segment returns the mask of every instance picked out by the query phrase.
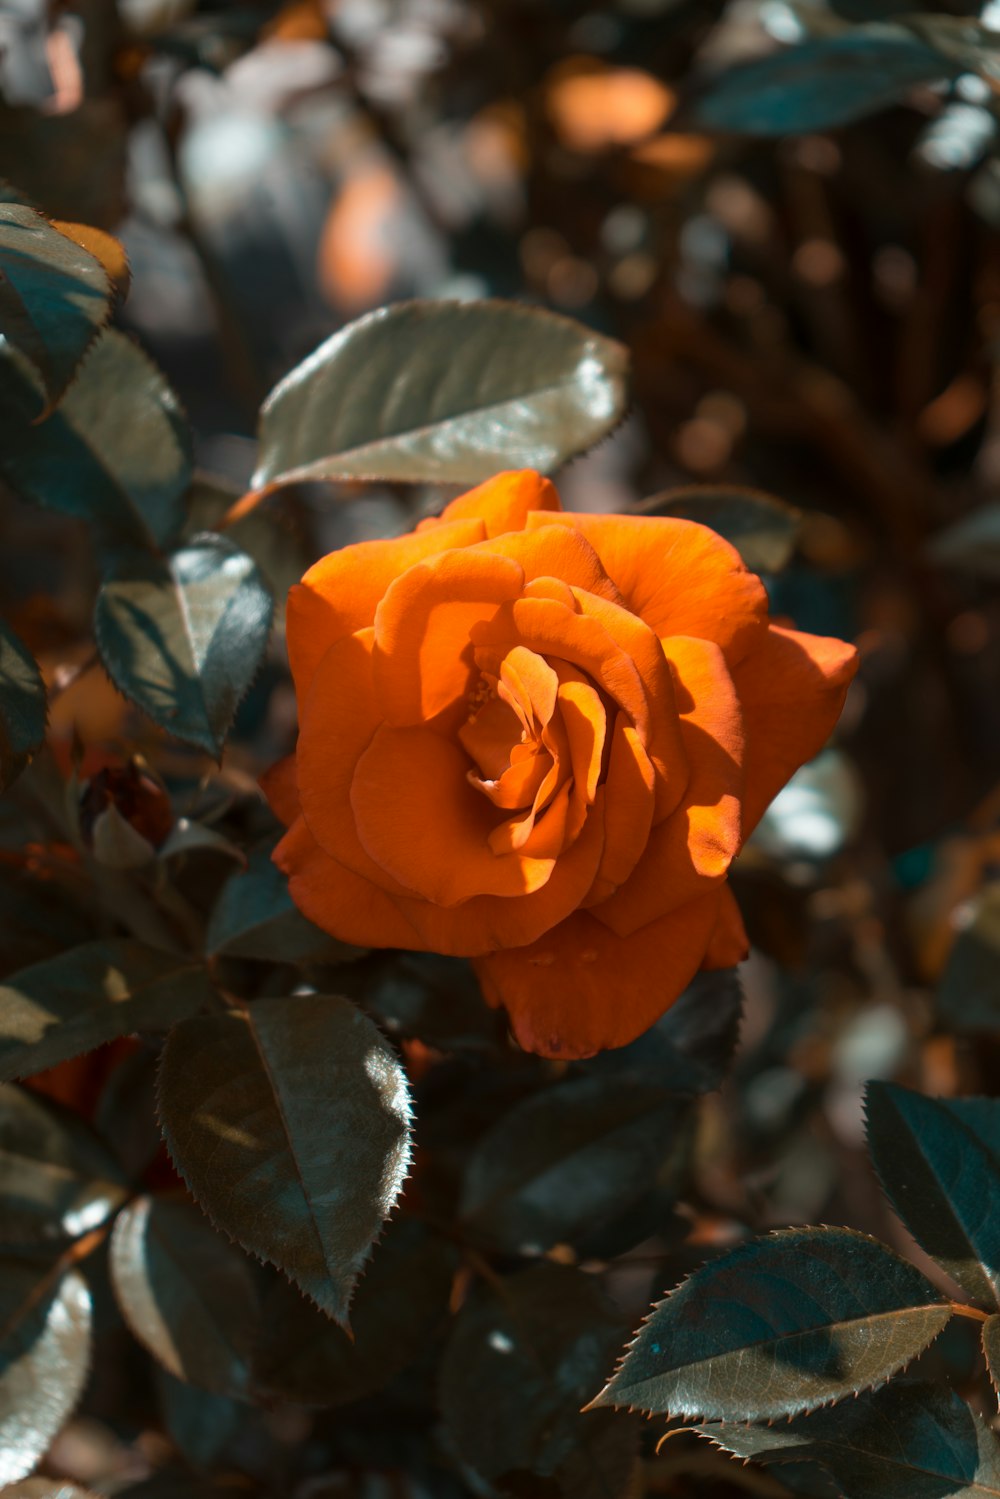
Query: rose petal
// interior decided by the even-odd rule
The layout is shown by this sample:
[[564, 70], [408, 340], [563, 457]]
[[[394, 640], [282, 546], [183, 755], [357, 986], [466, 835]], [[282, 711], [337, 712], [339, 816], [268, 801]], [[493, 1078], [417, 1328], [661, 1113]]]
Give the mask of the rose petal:
[[372, 625], [378, 604], [393, 581], [415, 563], [451, 548], [465, 548], [483, 539], [484, 526], [471, 517], [438, 528], [432, 533], [409, 533], [401, 537], [360, 542], [327, 555], [307, 571], [300, 583], [293, 586], [288, 597], [286, 628], [289, 660], [299, 702], [303, 699], [323, 653], [340, 637]]
[[445, 507], [440, 518], [422, 521], [418, 530], [431, 529], [443, 523], [471, 518], [482, 520], [489, 538], [506, 532], [523, 530], [529, 512], [559, 512], [561, 506], [557, 491], [551, 482], [533, 470], [504, 471], [457, 498]]
[[736, 668], [733, 678], [743, 711], [746, 733], [743, 832], [748, 836], [776, 794], [800, 766], [818, 754], [835, 727], [858, 662], [856, 648], [838, 639], [814, 636], [772, 625], [760, 647]]
[[557, 1058], [585, 1058], [603, 1049], [626, 1045], [651, 1026], [670, 1006], [699, 970], [717, 918], [720, 893], [713, 891], [621, 939], [584, 910], [576, 912], [529, 946], [480, 956], [474, 965], [488, 1003], [506, 1007], [517, 1042], [526, 1050]]
[[275, 816], [288, 828], [300, 814], [296, 764], [296, 757], [294, 753], [273, 764], [260, 779], [259, 784]]
[[747, 958], [749, 954], [749, 942], [738, 905], [728, 882], [722, 887], [717, 918], [702, 965], [703, 969], [721, 969], [733, 967]]
[[605, 847], [595, 883], [585, 903], [588, 907], [603, 902], [630, 876], [647, 846], [652, 824], [655, 801], [655, 772], [634, 728], [619, 714], [614, 728], [606, 782]]
[[[501, 556], [469, 549], [447, 552], [411, 567], [388, 588], [375, 613], [374, 679], [385, 719], [396, 726], [423, 724], [450, 707], [467, 716], [465, 700], [475, 675], [470, 634], [472, 627], [493, 616], [499, 604], [516, 599], [524, 584], [524, 574], [518, 563]], [[448, 726], [454, 733], [459, 721]]]
[[289, 878], [289, 890], [293, 900], [304, 915], [322, 929], [341, 940], [355, 945], [378, 947], [394, 946], [416, 950], [427, 950], [428, 945], [385, 891], [329, 856], [313, 838], [303, 818], [298, 818], [275, 848], [273, 859]]
[[573, 526], [593, 545], [606, 571], [629, 606], [659, 636], [682, 635], [703, 638], [719, 645], [732, 665], [743, 658], [767, 624], [767, 596], [759, 579], [747, 570], [735, 549], [710, 529], [693, 522], [672, 518], [564, 513], [555, 517], [527, 516], [526, 530], [555, 523]]
[[474, 550], [510, 557], [522, 566], [528, 585], [545, 582], [550, 588], [563, 589], [575, 587], [620, 605], [624, 603], [621, 595], [608, 576], [596, 551], [581, 533], [568, 526], [548, 524], [537, 527], [530, 532], [512, 531], [496, 538], [479, 543]]
[[722, 880], [741, 843], [740, 801], [743, 784], [743, 735], [741, 713], [733, 683], [720, 648], [706, 641], [675, 637], [662, 643], [679, 677], [679, 696], [689, 696], [692, 708], [681, 716], [681, 731], [691, 775], [680, 804], [670, 817], [652, 829], [647, 848], [632, 874], [608, 900], [593, 908], [595, 916], [623, 937], [668, 911], [686, 904]]

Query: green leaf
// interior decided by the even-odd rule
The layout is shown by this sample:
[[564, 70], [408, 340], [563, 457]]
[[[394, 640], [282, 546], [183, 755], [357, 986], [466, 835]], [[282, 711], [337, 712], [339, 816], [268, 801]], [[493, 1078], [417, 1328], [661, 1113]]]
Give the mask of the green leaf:
[[197, 1467], [208, 1467], [218, 1462], [250, 1414], [245, 1405], [230, 1397], [215, 1395], [173, 1377], [161, 1369], [157, 1369], [157, 1382], [165, 1427], [171, 1439], [180, 1451]]
[[[593, 1279], [577, 1270], [545, 1263], [491, 1286], [478, 1285], [460, 1312], [442, 1362], [440, 1388], [441, 1409], [451, 1441], [461, 1457], [485, 1479], [494, 1481], [521, 1473], [553, 1478], [568, 1466], [590, 1468], [588, 1486], [567, 1490], [577, 1496], [622, 1493], [635, 1449], [635, 1431], [628, 1422], [579, 1413], [621, 1335], [621, 1318]], [[609, 1471], [601, 1453], [612, 1425], [626, 1438], [625, 1473]], [[614, 1468], [622, 1455], [616, 1446]]]
[[989, 1376], [995, 1390], [1000, 1394], [1000, 1316], [994, 1314], [983, 1324], [982, 1341], [983, 1350]]
[[476, 483], [501, 470], [529, 467], [549, 473], [608, 434], [624, 415], [627, 354], [622, 346], [564, 317], [503, 301], [459, 302], [415, 301], [378, 309], [338, 332], [295, 369], [274, 389], [261, 410], [261, 460], [253, 481], [256, 490], [302, 480], [386, 479], [407, 482]]
[[94, 256], [53, 227], [43, 216], [24, 204], [0, 203], [0, 335], [29, 362], [45, 391], [43, 406], [51, 407], [65, 390], [86, 350], [110, 315], [113, 293], [105, 269]]
[[57, 1108], [30, 1091], [4, 1083], [0, 1087], [0, 1243], [13, 1247], [58, 1246], [98, 1228], [114, 1213], [126, 1196], [123, 1175], [117, 1164], [76, 1115]]
[[112, 1281], [119, 1307], [133, 1334], [171, 1375], [217, 1395], [243, 1397], [248, 1392], [251, 1354], [257, 1330], [258, 1295], [252, 1266], [230, 1241], [220, 1236], [187, 1201], [148, 1196], [135, 1200], [117, 1219], [112, 1237], [110, 1262]]
[[185, 960], [155, 950], [128, 938], [95, 941], [12, 974], [0, 988], [0, 1082], [31, 1075], [123, 1036], [140, 1031], [166, 1031], [174, 1022], [213, 1004], [213, 989], [204, 971]]
[[251, 1252], [281, 1269], [330, 1315], [345, 1325], [352, 1291], [375, 1238], [398, 1196], [409, 1162], [410, 1109], [406, 1078], [398, 1059], [372, 1023], [347, 999], [312, 994], [284, 999], [257, 999], [247, 1012], [185, 1021], [171, 1032], [162, 1055], [159, 1079], [159, 1113], [170, 1154], [193, 1194], [214, 1222]]
[[269, 846], [252, 852], [245, 871], [232, 875], [223, 887], [209, 920], [205, 943], [208, 955], [291, 963], [348, 958], [358, 951], [336, 941], [306, 919], [296, 908], [289, 895], [287, 879], [271, 860], [271, 850]]
[[502, 1017], [483, 1003], [481, 988], [468, 961], [435, 954], [408, 952], [376, 952], [344, 972], [339, 981], [345, 992], [359, 1001], [391, 1035], [413, 1036], [445, 1052], [481, 1053], [495, 1050], [503, 1045], [505, 1023]]
[[974, 908], [970, 921], [959, 930], [947, 961], [938, 989], [937, 1006], [942, 1019], [951, 1030], [961, 1034], [994, 1029], [1000, 1022], [1000, 881], [985, 887]]
[[0, 1260], [0, 1485], [18, 1482], [32, 1471], [79, 1400], [87, 1376], [90, 1353], [91, 1300], [85, 1283], [76, 1271], [63, 1275], [57, 1270], [39, 1271], [38, 1266], [11, 1259]]
[[536, 1255], [559, 1242], [570, 1242], [627, 1209], [658, 1182], [676, 1145], [687, 1103], [639, 1080], [626, 1085], [615, 1075], [606, 1078], [584, 1076], [544, 1090], [520, 1103], [494, 1126], [474, 1150], [466, 1174], [460, 1212], [470, 1236], [496, 1250]]
[[147, 549], [169, 544], [178, 532], [184, 517], [183, 497], [191, 478], [191, 440], [187, 425], [166, 379], [137, 345], [117, 330], [106, 330], [89, 349], [75, 380], [51, 416], [38, 425], [31, 424], [37, 397], [34, 386], [19, 373], [10, 359], [0, 360], [0, 476], [23, 498], [90, 522], [105, 549], [128, 544]]
[[17, 636], [0, 621], [0, 791], [6, 790], [25, 767], [44, 741], [47, 712], [45, 685], [33, 656]]
[[643, 513], [689, 520], [711, 528], [734, 546], [750, 569], [757, 572], [778, 572], [786, 566], [794, 550], [802, 517], [800, 511], [764, 492], [736, 487], [709, 485], [696, 485], [666, 492], [642, 503], [638, 510]]
[[327, 1407], [351, 1402], [382, 1389], [426, 1349], [438, 1326], [445, 1323], [456, 1256], [447, 1244], [431, 1236], [420, 1224], [403, 1216], [390, 1224], [358, 1286], [351, 1313], [353, 1338], [283, 1280], [276, 1278], [263, 1304], [260, 1342], [255, 1355], [255, 1388], [259, 1397], [317, 1407]]
[[879, 1383], [906, 1365], [937, 1336], [951, 1316], [951, 1308], [919, 1271], [877, 1241], [845, 1228], [788, 1229], [741, 1245], [699, 1269], [654, 1308], [595, 1404], [718, 1420], [758, 1420], [797, 1414]]
[[273, 603], [251, 559], [220, 536], [204, 535], [162, 558], [135, 551], [118, 554], [97, 597], [94, 628], [103, 663], [118, 689], [172, 735], [219, 757], [234, 715], [261, 662], [271, 624]]
[[840, 126], [899, 102], [912, 89], [954, 76], [963, 69], [902, 27], [889, 25], [870, 25], [804, 41], [798, 45], [733, 67], [705, 81], [683, 105], [673, 123], [680, 129], [715, 130], [762, 136], [774, 136], [820, 131]]
[[586, 1071], [637, 1077], [664, 1090], [687, 1096], [715, 1091], [724, 1081], [739, 1038], [744, 993], [736, 969], [701, 972], [654, 1026], [628, 1046], [605, 1052], [587, 1062]]
[[699, 1432], [738, 1457], [768, 1464], [810, 1461], [828, 1471], [848, 1499], [995, 1499], [1000, 1493], [1000, 1446], [982, 1418], [974, 1414], [954, 1392], [943, 1387], [900, 1381], [840, 1408], [824, 1410], [772, 1427], [726, 1424], [701, 1426]]
[[868, 1145], [884, 1194], [916, 1240], [972, 1299], [992, 1306], [1000, 1303], [1000, 1105], [991, 1099], [981, 1102], [993, 1105], [994, 1125], [992, 1145], [987, 1145], [957, 1117], [948, 1100], [935, 1100], [894, 1084], [874, 1080], [868, 1086], [866, 1100]]

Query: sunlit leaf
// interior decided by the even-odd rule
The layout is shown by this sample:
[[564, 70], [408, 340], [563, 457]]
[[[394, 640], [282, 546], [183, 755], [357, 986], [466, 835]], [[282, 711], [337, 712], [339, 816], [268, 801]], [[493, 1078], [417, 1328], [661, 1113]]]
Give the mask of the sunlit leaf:
[[272, 617], [272, 601], [252, 560], [219, 535], [203, 535], [163, 558], [136, 551], [118, 554], [99, 593], [95, 613], [95, 631], [103, 662], [118, 689], [169, 733], [218, 757], [239, 703], [256, 674], [266, 645]]
[[36, 402], [35, 388], [7, 359], [0, 362], [0, 475], [21, 497], [90, 522], [105, 547], [129, 544], [144, 548], [170, 544], [183, 522], [183, 496], [191, 476], [191, 438], [179, 406], [163, 375], [133, 341], [114, 329], [104, 331], [87, 353], [74, 381], [50, 417], [35, 426], [31, 424]]
[[[620, 1493], [625, 1475], [598, 1470], [597, 1450], [610, 1423], [579, 1413], [620, 1336], [621, 1318], [593, 1279], [576, 1270], [545, 1263], [492, 1286], [478, 1285], [459, 1315], [441, 1366], [441, 1408], [451, 1438], [460, 1455], [483, 1477], [492, 1480], [519, 1473], [550, 1476], [582, 1456], [592, 1458], [591, 1491]], [[635, 1433], [624, 1423], [628, 1451], [634, 1452]]]
[[885, 1194], [913, 1236], [971, 1298], [992, 1306], [1000, 1302], [1000, 1100], [980, 1100], [991, 1109], [993, 1120], [992, 1144], [987, 1144], [964, 1124], [949, 1100], [929, 1098], [898, 1085], [877, 1081], [869, 1083], [866, 1098], [868, 1146]]
[[757, 1420], [802, 1412], [879, 1383], [908, 1363], [934, 1339], [951, 1317], [951, 1308], [922, 1274], [879, 1242], [844, 1228], [789, 1229], [745, 1243], [703, 1266], [655, 1307], [596, 1403], [652, 1412], [724, 1420]]
[[995, 1499], [1000, 1493], [1000, 1446], [982, 1418], [974, 1414], [953, 1391], [937, 1386], [898, 1381], [853, 1403], [767, 1427], [732, 1424], [704, 1425], [698, 1431], [738, 1457], [768, 1464], [809, 1461], [819, 1464], [831, 1474], [841, 1491], [852, 1499]]
[[88, 1372], [90, 1352], [91, 1299], [85, 1283], [76, 1271], [64, 1274], [12, 1259], [0, 1260], [0, 1484], [18, 1482], [32, 1471], [79, 1400]]
[[870, 25], [831, 35], [810, 38], [795, 46], [734, 66], [704, 81], [684, 104], [673, 122], [679, 127], [768, 136], [819, 131], [842, 125], [898, 102], [912, 89], [954, 76], [962, 68], [900, 26]]
[[1000, 1393], [1000, 1315], [993, 1315], [983, 1324], [982, 1339], [983, 1351], [990, 1379], [995, 1389]]
[[641, 513], [675, 517], [690, 520], [710, 527], [734, 546], [750, 569], [759, 572], [776, 572], [785, 567], [793, 553], [802, 516], [797, 509], [761, 491], [717, 485], [698, 485], [665, 492], [646, 501], [639, 507]]
[[23, 769], [43, 742], [46, 724], [46, 695], [44, 683], [34, 658], [18, 637], [0, 621], [0, 791], [5, 790]]
[[0, 1081], [31, 1075], [124, 1035], [144, 1031], [162, 1032], [182, 1018], [212, 1004], [212, 988], [204, 971], [189, 962], [155, 950], [131, 939], [116, 938], [92, 942], [18, 971], [0, 985]]
[[119, 1305], [132, 1332], [170, 1374], [218, 1395], [245, 1396], [249, 1387], [251, 1350], [257, 1332], [258, 1296], [251, 1264], [229, 1240], [221, 1236], [189, 1202], [159, 1197], [143, 1197], [136, 1200], [117, 1218], [111, 1244], [111, 1278]]
[[681, 1136], [680, 1125], [687, 1103], [652, 1085], [631, 1079], [626, 1085], [614, 1074], [604, 1077], [583, 1076], [543, 1090], [502, 1117], [475, 1149], [468, 1168], [459, 1212], [471, 1236], [495, 1249], [535, 1255], [559, 1242], [569, 1242], [620, 1213], [655, 1186]]
[[248, 1011], [185, 1021], [170, 1033], [163, 1053], [159, 1078], [160, 1117], [170, 1153], [192, 1192], [214, 1222], [251, 1252], [281, 1268], [327, 1313], [344, 1324], [353, 1289], [373, 1242], [397, 1198], [409, 1161], [410, 1110], [406, 1079], [398, 1059], [370, 1020], [345, 998], [311, 995], [255, 1001]]
[[127, 1196], [121, 1168], [75, 1115], [58, 1110], [35, 1093], [4, 1083], [0, 1087], [0, 1242], [11, 1247], [56, 1246], [101, 1227]]
[[261, 411], [261, 462], [253, 481], [255, 490], [304, 479], [368, 479], [476, 483], [503, 469], [530, 467], [548, 472], [605, 436], [624, 415], [627, 354], [622, 346], [566, 318], [512, 303], [427, 301], [396, 304], [371, 313], [337, 333], [275, 387]]
[[80, 360], [110, 314], [113, 291], [102, 263], [83, 247], [61, 233], [35, 210], [22, 204], [0, 202], [0, 336], [27, 361], [45, 393], [36, 410], [53, 405], [69, 383]]
[[444, 1323], [456, 1257], [448, 1244], [433, 1237], [417, 1222], [403, 1217], [390, 1223], [358, 1286], [351, 1312], [352, 1337], [283, 1280], [276, 1280], [263, 1304], [260, 1342], [255, 1355], [255, 1384], [261, 1396], [320, 1408], [350, 1402], [383, 1388], [424, 1350], [437, 1328]]
[[272, 862], [269, 847], [252, 852], [245, 871], [233, 874], [224, 886], [210, 916], [206, 938], [206, 951], [211, 955], [290, 963], [349, 956], [353, 950], [337, 942], [307, 920], [294, 905], [288, 892], [288, 880]]

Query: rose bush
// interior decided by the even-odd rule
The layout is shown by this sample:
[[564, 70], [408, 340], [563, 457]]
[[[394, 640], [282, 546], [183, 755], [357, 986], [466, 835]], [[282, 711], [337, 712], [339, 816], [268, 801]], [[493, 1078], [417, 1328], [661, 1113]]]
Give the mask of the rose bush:
[[333, 935], [359, 945], [416, 949], [471, 957], [489, 1003], [505, 1006], [520, 1045], [543, 1055], [578, 1058], [632, 1041], [664, 1012], [700, 968], [729, 966], [745, 955], [746, 937], [726, 879], [731, 862], [777, 791], [823, 744], [836, 722], [857, 661], [852, 646], [770, 623], [764, 587], [729, 544], [703, 526], [678, 519], [564, 513], [551, 482], [527, 471], [502, 474], [460, 498], [407, 536], [352, 545], [321, 559], [289, 594], [287, 638], [300, 715], [298, 748], [265, 777], [265, 791], [288, 830], [274, 855], [302, 912]]

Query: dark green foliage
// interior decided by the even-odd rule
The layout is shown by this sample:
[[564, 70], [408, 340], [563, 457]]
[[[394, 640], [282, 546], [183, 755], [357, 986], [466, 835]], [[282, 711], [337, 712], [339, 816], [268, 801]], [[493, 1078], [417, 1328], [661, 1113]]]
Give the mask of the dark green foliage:
[[109, 568], [95, 609], [95, 633], [103, 661], [116, 686], [170, 733], [219, 757], [238, 705], [257, 672], [271, 626], [273, 603], [252, 560], [221, 536], [205, 534], [162, 558], [135, 552], [120, 553]]
[[624, 412], [627, 357], [622, 346], [590, 333], [568, 319], [502, 302], [416, 302], [379, 310], [340, 331], [280, 383], [263, 406], [260, 433], [261, 461], [253, 482], [258, 489], [302, 479], [382, 479], [472, 483], [486, 479], [500, 468], [532, 467], [547, 472], [600, 439], [618, 423]]
[[157, 951], [129, 938], [93, 942], [11, 974], [0, 987], [0, 1081], [31, 1075], [122, 1036], [137, 1032], [164, 1032], [178, 1020], [213, 1005], [213, 990], [205, 972], [187, 960]]
[[867, 1091], [868, 1144], [884, 1192], [914, 1237], [972, 1299], [987, 1304], [1000, 1299], [1000, 1102], [979, 1100], [989, 1111], [992, 1128], [985, 1140], [963, 1123], [957, 1107], [947, 1100], [934, 1100], [895, 1085], [872, 1082]]
[[937, 1336], [952, 1315], [950, 1306], [915, 1268], [874, 1240], [845, 1229], [791, 1229], [748, 1242], [704, 1266], [655, 1307], [597, 1403], [669, 1414], [725, 1420], [758, 1420], [792, 1415], [878, 1384], [910, 1362]]
[[7, 1258], [0, 1265], [0, 1484], [13, 1483], [30, 1474], [79, 1398], [90, 1364], [91, 1301], [86, 1285], [76, 1270], [65, 1273], [58, 1267], [43, 1270], [30, 1262]]
[[6, 789], [24, 768], [44, 739], [46, 720], [46, 694], [44, 684], [34, 659], [19, 638], [0, 621], [0, 792]]
[[350, 955], [352, 951], [328, 936], [301, 915], [289, 897], [287, 881], [271, 860], [270, 845], [252, 852], [245, 870], [232, 875], [226, 883], [212, 912], [206, 934], [206, 952], [213, 957], [234, 957], [274, 962], [299, 962]]
[[186, 1201], [155, 1197], [137, 1198], [117, 1219], [111, 1246], [111, 1271], [117, 1299], [130, 1328], [170, 1374], [220, 1396], [244, 1396], [249, 1388], [252, 1347], [256, 1331], [258, 1296], [252, 1268], [240, 1251], [215, 1232], [200, 1213]]
[[103, 266], [92, 255], [50, 225], [41, 215], [22, 203], [0, 203], [0, 332], [15, 351], [25, 359], [44, 389], [43, 405], [50, 406], [61, 396], [86, 350], [111, 313], [112, 290]]
[[737, 1456], [772, 1464], [806, 1461], [818, 1463], [829, 1472], [848, 1499], [990, 1499], [1000, 1491], [1000, 1446], [984, 1420], [972, 1412], [953, 1392], [937, 1387], [902, 1381], [836, 1410], [823, 1411], [769, 1428], [734, 1425], [706, 1425], [698, 1430]]
[[58, 1248], [102, 1226], [123, 1203], [127, 1194], [121, 1169], [109, 1152], [95, 1139], [76, 1115], [56, 1110], [32, 1092], [5, 1083], [0, 1086], [0, 1245], [10, 1248]]
[[159, 1112], [170, 1153], [191, 1191], [215, 1223], [251, 1252], [281, 1268], [327, 1313], [346, 1325], [350, 1300], [359, 1274], [383, 1222], [394, 1206], [408, 1166], [410, 1104], [405, 1076], [396, 1057], [370, 1020], [345, 998], [312, 995], [257, 1001], [247, 1011], [181, 1022], [167, 1038], [159, 1076]]

